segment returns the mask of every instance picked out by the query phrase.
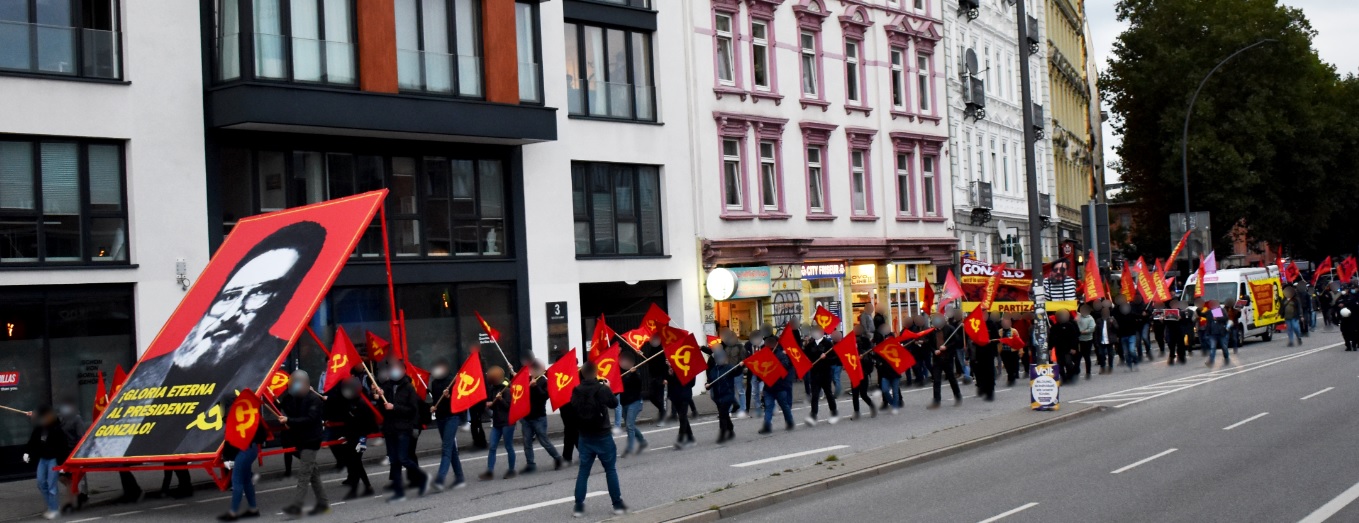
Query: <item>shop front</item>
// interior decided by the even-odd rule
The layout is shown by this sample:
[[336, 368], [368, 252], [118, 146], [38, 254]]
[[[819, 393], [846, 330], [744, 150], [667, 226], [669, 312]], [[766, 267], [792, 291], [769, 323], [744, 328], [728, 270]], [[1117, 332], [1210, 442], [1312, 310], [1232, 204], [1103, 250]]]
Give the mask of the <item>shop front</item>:
[[750, 266], [716, 267], [707, 273], [704, 284], [707, 295], [711, 300], [711, 320], [704, 323], [713, 325], [715, 334], [729, 329], [743, 339], [748, 338], [753, 331], [760, 328], [766, 324], [764, 310], [770, 299], [773, 287], [770, 267], [766, 265]]
[[823, 307], [841, 319], [842, 323], [854, 323], [846, 320], [851, 318], [853, 313], [851, 308], [850, 315], [846, 315], [846, 281], [849, 274], [848, 263], [841, 261], [822, 261], [803, 264], [801, 270], [803, 285], [803, 295], [806, 299], [806, 309], [809, 317], [819, 307]]
[[923, 313], [924, 287], [929, 282], [935, 281], [935, 268], [929, 260], [914, 260], [910, 261], [893, 261], [887, 265], [888, 282], [887, 287], [890, 318], [895, 333], [899, 332], [909, 326], [909, 318]]

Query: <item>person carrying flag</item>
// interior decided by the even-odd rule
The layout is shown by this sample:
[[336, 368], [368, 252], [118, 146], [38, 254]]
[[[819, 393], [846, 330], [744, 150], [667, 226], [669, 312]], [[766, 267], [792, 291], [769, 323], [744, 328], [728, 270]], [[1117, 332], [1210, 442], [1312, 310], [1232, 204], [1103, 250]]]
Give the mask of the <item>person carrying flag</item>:
[[734, 369], [726, 350], [714, 350], [707, 369], [708, 383], [708, 394], [716, 406], [719, 419], [719, 436], [716, 442], [720, 445], [735, 437], [734, 426], [731, 419], [732, 408], [737, 404], [735, 381], [737, 376], [735, 372], [727, 372]]
[[[860, 416], [860, 402], [865, 403], [870, 413], [870, 417], [875, 418], [877, 414], [877, 410], [868, 394], [869, 385], [871, 381], [869, 377], [874, 366], [877, 358], [873, 356], [871, 351], [874, 346], [872, 339], [868, 336], [866, 327], [861, 323], [854, 328], [856, 352], [860, 355], [860, 365], [863, 375], [857, 386], [851, 388], [851, 399], [854, 413], [852, 419], [858, 420]], [[880, 328], [888, 327], [884, 323]], [[887, 389], [883, 389], [885, 394]]]
[[639, 454], [645, 450], [648, 444], [643, 434], [636, 425], [637, 416], [641, 413], [643, 405], [642, 394], [645, 384], [640, 372], [631, 371], [635, 366], [634, 358], [632, 353], [621, 353], [619, 365], [622, 373], [623, 392], [617, 398], [621, 403], [620, 408], [624, 413], [625, 431], [629, 439], [621, 457], [627, 457], [635, 450]]
[[[328, 425], [337, 425], [335, 433], [342, 441], [331, 448], [336, 449], [337, 463], [348, 471], [344, 483], [351, 488], [344, 497], [345, 501], [361, 496], [367, 497], [372, 496], [374, 491], [363, 463], [363, 453], [366, 449], [366, 437], [377, 430], [376, 410], [366, 398], [362, 397], [364, 390], [359, 378], [350, 376], [339, 384], [339, 394], [330, 393], [325, 401], [325, 418]], [[361, 484], [364, 492], [358, 492]]]
[[507, 453], [508, 469], [502, 479], [510, 479], [516, 477], [515, 464], [515, 450], [513, 444], [514, 426], [508, 422], [511, 399], [506, 393], [508, 385], [504, 369], [498, 366], [491, 366], [486, 373], [487, 397], [485, 408], [491, 413], [492, 427], [489, 441], [490, 445], [487, 457], [487, 470], [478, 477], [483, 481], [494, 479], [494, 471], [498, 448], [503, 441]]
[[941, 405], [941, 380], [947, 378], [955, 399], [955, 406], [961, 404], [962, 397], [955, 369], [957, 355], [961, 353], [966, 342], [962, 332], [963, 326], [956, 318], [946, 321], [942, 315], [936, 315], [933, 322], [936, 329], [934, 334], [935, 342], [932, 354], [933, 378], [933, 400], [929, 408], [936, 409]]
[[673, 368], [667, 364], [666, 385], [666, 395], [670, 399], [672, 415], [678, 415], [679, 425], [676, 442], [674, 446], [675, 450], [682, 450], [693, 446], [695, 441], [689, 419], [689, 404], [693, 401], [692, 380], [687, 384], [681, 382], [680, 376], [675, 373]]
[[299, 461], [298, 479], [291, 504], [282, 510], [288, 516], [298, 516], [302, 514], [308, 488], [314, 492], [317, 501], [309, 515], [321, 515], [329, 512], [329, 505], [321, 475], [316, 462], [316, 455], [321, 445], [323, 424], [323, 402], [310, 387], [309, 375], [304, 370], [296, 370], [291, 376], [288, 392], [280, 401], [281, 416], [278, 421], [285, 426], [282, 439], [283, 446], [292, 447]]
[[[1000, 357], [1007, 381], [1007, 387], [1012, 387], [1018, 378], [1020, 367], [1020, 356], [1025, 345], [1018, 347], [1003, 342], [1000, 346]], [[1014, 338], [1020, 338], [1017, 330], [1013, 328], [1013, 320], [1010, 316], [1006, 316], [1001, 319], [996, 335], [997, 339], [1002, 340]], [[1088, 316], [1088, 306], [1085, 309]], [[1091, 323], [1093, 330], [1093, 319]]]
[[[917, 363], [906, 373], [907, 386], [915, 384], [921, 387], [925, 386], [926, 380], [930, 374], [929, 368], [932, 351], [929, 347], [933, 345], [934, 337], [927, 335], [906, 346], [907, 351], [911, 353]], [[918, 333], [931, 328], [929, 315], [929, 311], [923, 311], [922, 315], [910, 317], [908, 330]], [[898, 380], [894, 392], [898, 401], [896, 408], [900, 408], [901, 404], [900, 397], [900, 381]], [[883, 368], [880, 363], [878, 367], [881, 377]], [[886, 370], [890, 373], [894, 372], [888, 365]], [[876, 359], [881, 362], [880, 358]]]
[[587, 361], [579, 372], [580, 382], [572, 392], [569, 404], [576, 406], [580, 424], [580, 460], [574, 493], [573, 517], [579, 518], [585, 516], [584, 505], [588, 488], [588, 481], [595, 459], [599, 460], [603, 468], [614, 515], [624, 515], [628, 510], [621, 497], [621, 490], [616, 467], [617, 451], [606, 411], [617, 407], [617, 400], [606, 380], [598, 379], [596, 365]]
[[771, 350], [779, 363], [785, 370], [784, 375], [771, 385], [767, 384], [764, 388], [762, 400], [764, 411], [764, 422], [761, 429], [758, 433], [764, 435], [772, 432], [771, 426], [775, 405], [782, 411], [786, 426], [786, 430], [794, 430], [795, 426], [792, 410], [792, 387], [795, 371], [793, 366], [785, 351], [781, 346], [778, 337], [771, 332], [764, 340], [764, 346]]
[[655, 423], [656, 427], [664, 427], [666, 423], [666, 378], [670, 371], [669, 366], [664, 356], [653, 356], [664, 351], [660, 337], [654, 334], [643, 347], [643, 357], [651, 360], [645, 364], [645, 370], [649, 376], [648, 385], [648, 396], [650, 401], [658, 410]]
[[997, 380], [996, 361], [999, 356], [1000, 337], [998, 335], [1000, 325], [999, 321], [988, 320], [982, 328], [984, 329], [988, 340], [984, 343], [973, 342], [973, 359], [972, 364], [978, 395], [986, 401], [994, 401], [995, 385]]
[[440, 463], [432, 485], [436, 491], [443, 491], [450, 467], [454, 474], [454, 482], [447, 487], [458, 488], [465, 486], [465, 478], [459, 457], [457, 438], [460, 426], [467, 420], [467, 411], [453, 413], [451, 405], [453, 396], [452, 389], [457, 377], [450, 373], [451, 368], [448, 358], [438, 358], [431, 370], [430, 394], [437, 395], [431, 408], [441, 441], [441, 452]]
[[425, 495], [430, 479], [421, 469], [412, 451], [414, 445], [415, 431], [420, 413], [420, 401], [410, 377], [406, 376], [406, 364], [395, 358], [388, 358], [386, 374], [388, 379], [381, 384], [382, 433], [386, 442], [393, 490], [393, 495], [388, 499], [388, 503], [398, 503], [406, 500], [403, 478], [403, 470], [412, 477], [420, 496]]
[[833, 391], [832, 372], [832, 364], [839, 364], [839, 360], [833, 351], [833, 342], [825, 336], [824, 330], [814, 325], [811, 329], [811, 337], [803, 344], [803, 351], [813, 362], [812, 368], [805, 378], [810, 388], [808, 400], [810, 404], [810, 415], [803, 421], [810, 427], [814, 426], [818, 418], [819, 401], [824, 393], [830, 414], [829, 423], [834, 424], [838, 422], [839, 418]]
[[523, 426], [522, 437], [526, 466], [522, 473], [532, 473], [536, 471], [536, 467], [533, 450], [533, 445], [536, 440], [554, 461], [554, 470], [560, 470], [563, 463], [561, 456], [548, 438], [547, 432], [546, 403], [549, 398], [547, 379], [541, 379], [546, 369], [541, 362], [535, 359], [529, 365], [531, 375], [530, 379], [532, 383], [529, 388], [529, 413], [519, 422]]

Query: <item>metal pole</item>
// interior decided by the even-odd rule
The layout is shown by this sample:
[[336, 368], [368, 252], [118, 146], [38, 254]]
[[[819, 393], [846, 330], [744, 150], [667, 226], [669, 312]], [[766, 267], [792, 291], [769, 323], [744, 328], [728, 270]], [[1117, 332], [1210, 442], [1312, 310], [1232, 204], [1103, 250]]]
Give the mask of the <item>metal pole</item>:
[[1035, 146], [1036, 134], [1033, 128], [1033, 94], [1031, 90], [1029, 43], [1027, 37], [1027, 25], [1026, 0], [1015, 0], [1017, 15], [1017, 31], [1020, 60], [1019, 64], [1020, 70], [1024, 137], [1025, 143], [1025, 164], [1027, 180], [1027, 187], [1030, 252], [1030, 266], [1033, 277], [1033, 288], [1036, 316], [1033, 327], [1033, 341], [1038, 363], [1047, 363], [1048, 356], [1047, 345], [1047, 324], [1044, 306], [1045, 300], [1042, 282], [1041, 216]]
[[[1275, 42], [1275, 39], [1265, 38], [1236, 51], [1219, 62], [1203, 77], [1190, 99], [1183, 126], [1182, 147], [1182, 177], [1185, 215], [1184, 219], [1185, 231], [1190, 230], [1194, 226], [1191, 212], [1187, 168], [1187, 142], [1192, 112], [1198, 96], [1209, 78], [1226, 63], [1238, 55], [1248, 50], [1268, 42]], [[1187, 254], [1191, 271], [1194, 270], [1193, 264], [1194, 256], [1192, 246]]]

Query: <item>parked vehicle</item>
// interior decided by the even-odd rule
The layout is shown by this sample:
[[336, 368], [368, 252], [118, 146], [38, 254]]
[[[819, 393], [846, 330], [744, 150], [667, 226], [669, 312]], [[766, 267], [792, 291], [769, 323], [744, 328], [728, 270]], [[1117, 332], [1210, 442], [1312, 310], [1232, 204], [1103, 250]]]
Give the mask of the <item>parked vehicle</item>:
[[[1276, 266], [1217, 270], [1215, 274], [1205, 275], [1203, 299], [1216, 301], [1226, 304], [1236, 303], [1241, 312], [1241, 321], [1234, 325], [1232, 335], [1243, 341], [1247, 337], [1259, 336], [1265, 341], [1270, 341], [1274, 332], [1274, 327], [1282, 320], [1266, 321], [1256, 324], [1253, 312], [1259, 305], [1249, 291], [1248, 282], [1275, 278], [1280, 276]], [[1193, 303], [1195, 290], [1198, 285], [1197, 274], [1189, 274], [1181, 296], [1182, 301]], [[1277, 308], [1281, 295], [1281, 289], [1275, 287], [1274, 301], [1266, 306]]]

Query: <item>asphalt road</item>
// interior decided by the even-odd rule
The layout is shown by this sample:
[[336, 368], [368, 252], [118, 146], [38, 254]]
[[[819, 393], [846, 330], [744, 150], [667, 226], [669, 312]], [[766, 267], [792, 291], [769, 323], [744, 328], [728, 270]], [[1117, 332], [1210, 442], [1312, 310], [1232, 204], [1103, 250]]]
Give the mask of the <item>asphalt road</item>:
[[[859, 511], [887, 516], [889, 521], [977, 521], [1029, 502], [1038, 502], [1048, 516], [1103, 514], [1112, 506], [1126, 506], [1130, 518], [1146, 522], [1147, 506], [1113, 501], [1130, 497], [1126, 490], [1063, 480], [1062, 462], [1085, 463], [1096, 458], [1103, 473], [1163, 450], [1169, 434], [1192, 421], [1227, 424], [1256, 413], [1220, 412], [1231, 405], [1255, 405], [1253, 400], [1223, 396], [1187, 411], [1182, 405], [1166, 412], [1194, 414], [1183, 416], [1151, 415], [1132, 423], [1125, 420], [1230, 385], [1237, 394], [1268, 397], [1300, 396], [1316, 390], [1293, 392], [1295, 378], [1270, 379], [1275, 388], [1246, 385], [1304, 364], [1326, 371], [1336, 389], [1295, 406], [1311, 407], [1344, 398], [1339, 375], [1359, 371], [1359, 355], [1352, 370], [1328, 366], [1324, 359], [1352, 360], [1339, 349], [1271, 365], [1272, 359], [1295, 352], [1277, 339], [1273, 344], [1249, 343], [1233, 361], [1234, 366], [1270, 364], [1258, 370], [1146, 401], [1117, 416], [1094, 416], [1077, 427], [1098, 427], [1093, 438], [1084, 432], [1067, 435], [1068, 427], [1040, 437], [1052, 450], [1046, 460], [1021, 460], [1028, 452], [996, 452], [1010, 445], [990, 447], [896, 477], [891, 485], [866, 483], [839, 490], [808, 507], [787, 505], [756, 519], [767, 520], [777, 514], [807, 521], [811, 514], [839, 517]], [[774, 435], [756, 436], [760, 420], [736, 420], [736, 440], [716, 446], [717, 421], [709, 415], [693, 422], [698, 445], [683, 452], [671, 449], [677, 427], [642, 427], [652, 446], [645, 454], [618, 461], [624, 500], [635, 510], [708, 493], [815, 463], [833, 454], [845, 456], [1027, 407], [1028, 397], [1025, 382], [1008, 391], [1001, 382], [996, 402], [982, 402], [971, 387], [964, 387], [965, 402], [953, 408], [946, 389], [944, 408], [930, 411], [930, 388], [907, 388], [902, 413], [850, 421], [848, 395], [838, 401], [842, 420], [832, 427], [822, 404], [822, 422], [810, 429], [801, 424], [808, 411], [805, 404], [795, 404], [798, 429], [787, 433], [776, 415]], [[501, 523], [555, 521], [569, 517], [576, 473], [574, 467], [551, 472], [549, 459], [538, 449], [539, 473], [483, 483], [472, 478], [467, 487], [391, 505], [376, 497], [337, 503], [344, 492], [341, 475], [330, 472], [330, 457], [322, 457], [334, 510], [331, 514], [307, 520], [344, 522], [388, 518], [404, 522], [458, 522], [489, 520]], [[207, 520], [227, 509], [228, 493], [201, 493], [185, 501], [153, 500], [138, 504], [91, 508], [63, 519], [74, 523], [132, 518], [137, 521]], [[1169, 368], [1162, 357], [1135, 372], [1123, 370], [1063, 388], [1065, 401], [1100, 397], [1141, 386], [1185, 379], [1208, 372], [1199, 359]], [[257, 486], [264, 520], [280, 519], [279, 510], [290, 501], [294, 484], [287, 479], [264, 482]], [[597, 464], [586, 505], [590, 521], [608, 517], [609, 506], [602, 475]], [[1272, 414], [1226, 434], [1234, 436], [1286, 418], [1282, 407], [1270, 406]], [[485, 469], [485, 451], [462, 454], [463, 465], [469, 479]], [[1185, 483], [1170, 496], [1200, 502], [1203, 485]], [[1176, 433], [1174, 443], [1183, 447], [1166, 463], [1189, 455], [1190, 443]], [[1356, 476], [1333, 493], [1312, 487], [1313, 494], [1328, 499], [1358, 480]], [[1071, 489], [1070, 499], [1049, 494], [1057, 483]], [[1313, 335], [1312, 344], [1338, 342], [1338, 335]], [[369, 467], [376, 484], [386, 483], [386, 471]], [[989, 483], [995, 492], [975, 493], [975, 485]], [[506, 469], [504, 455], [497, 460], [497, 477]], [[423, 467], [430, 472], [438, 463], [423, 458]], [[1211, 435], [1221, 440], [1221, 425]], [[794, 396], [802, 397], [800, 384]]]
[[[958, 522], [1031, 521], [1172, 522], [1359, 522], [1359, 482], [1359, 454], [1354, 449], [1359, 420], [1352, 409], [1359, 403], [1359, 354], [1344, 353], [1335, 334], [1317, 333], [1301, 348], [1287, 349], [1282, 342], [1249, 345], [1231, 366], [1211, 373], [1200, 364], [1187, 366], [1201, 375], [1105, 397], [1104, 406], [1124, 406], [1043, 432], [1011, 439], [964, 454], [819, 494], [816, 499], [800, 500], [744, 515], [738, 521], [823, 520]], [[1255, 351], [1276, 359], [1243, 357]]]

